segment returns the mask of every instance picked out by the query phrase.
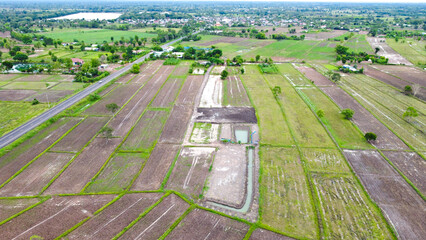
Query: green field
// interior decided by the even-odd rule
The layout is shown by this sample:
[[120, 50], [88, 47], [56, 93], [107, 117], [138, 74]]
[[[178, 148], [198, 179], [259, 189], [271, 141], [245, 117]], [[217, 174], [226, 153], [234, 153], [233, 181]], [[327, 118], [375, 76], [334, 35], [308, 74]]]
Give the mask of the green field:
[[419, 41], [411, 39], [402, 39], [397, 42], [396, 43], [395, 39], [389, 38], [390, 39], [386, 39], [386, 43], [396, 51], [412, 63], [416, 65], [426, 65], [426, 50], [425, 52], [426, 41]]
[[48, 109], [48, 104], [41, 104], [33, 105], [29, 102], [8, 102], [0, 101], [0, 136], [1, 136], [17, 127]]
[[59, 83], [57, 82], [13, 82], [1, 88], [4, 89], [14, 89], [33, 90], [44, 90], [49, 89], [47, 88], [55, 85]]
[[74, 82], [62, 82], [58, 84], [51, 88], [53, 90], [79, 90], [83, 88], [84, 83]]
[[260, 128], [260, 140], [263, 144], [280, 145], [292, 145], [293, 141], [286, 123], [279, 106], [272, 94], [271, 90], [262, 77], [256, 65], [245, 66], [246, 73], [240, 76], [243, 83], [248, 93], [250, 99], [255, 108], [258, 119], [258, 123]]
[[[80, 58], [84, 60], [85, 61], [89, 61], [94, 58], [99, 58], [100, 55], [104, 55], [108, 56], [110, 53], [106, 52], [96, 51], [87, 51], [71, 50], [63, 48], [57, 48], [59, 49], [54, 49], [50, 50], [56, 57], [61, 58]], [[51, 57], [48, 53], [50, 51], [43, 51], [45, 52], [41, 52], [38, 56], [32, 57], [30, 58], [35, 61], [40, 61], [45, 60], [43, 61], [48, 61], [52, 58]]]
[[362, 52], [366, 52], [372, 54], [373, 52], [373, 50], [369, 43], [368, 43], [366, 39], [366, 35], [362, 34], [357, 34], [343, 43], [344, 46], [349, 47], [350, 50], [348, 51]]
[[111, 42], [111, 37], [113, 37], [115, 42], [124, 37], [124, 39], [129, 39], [130, 37], [134, 38], [136, 34], [140, 38], [152, 38], [157, 36], [156, 34], [152, 34], [143, 32], [135, 31], [123, 31], [103, 29], [87, 29], [79, 28], [77, 29], [56, 29], [52, 32], [43, 33], [44, 36], [50, 37], [54, 39], [59, 39], [65, 42], [74, 42], [74, 40], [78, 40], [79, 42], [83, 42], [87, 44], [90, 43], [96, 43], [100, 44], [104, 41]]

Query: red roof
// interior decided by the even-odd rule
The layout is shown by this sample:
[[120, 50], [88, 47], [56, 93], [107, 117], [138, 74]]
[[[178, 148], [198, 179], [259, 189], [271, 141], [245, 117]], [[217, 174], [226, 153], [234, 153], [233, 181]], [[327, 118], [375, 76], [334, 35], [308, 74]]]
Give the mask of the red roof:
[[84, 60], [77, 58], [71, 58], [72, 62], [74, 63], [78, 62], [79, 63], [84, 63]]

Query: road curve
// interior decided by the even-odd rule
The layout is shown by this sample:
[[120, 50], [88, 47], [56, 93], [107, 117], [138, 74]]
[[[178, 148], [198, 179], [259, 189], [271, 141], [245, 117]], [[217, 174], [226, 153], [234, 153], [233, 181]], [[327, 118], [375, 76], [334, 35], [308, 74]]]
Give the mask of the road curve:
[[[145, 59], [149, 57], [150, 53], [149, 53], [133, 62], [121, 69], [113, 73], [102, 79], [102, 82], [97, 82], [93, 84], [55, 106], [30, 120], [6, 134], [0, 138], [0, 149], [8, 145], [16, 140], [28, 132], [59, 113], [68, 108], [93, 92], [107, 84], [111, 81], [127, 71], [135, 64], [145, 61]], [[181, 37], [165, 44], [161, 47], [167, 47], [183, 39], [183, 37]], [[196, 34], [200, 31], [198, 31], [192, 34]]]

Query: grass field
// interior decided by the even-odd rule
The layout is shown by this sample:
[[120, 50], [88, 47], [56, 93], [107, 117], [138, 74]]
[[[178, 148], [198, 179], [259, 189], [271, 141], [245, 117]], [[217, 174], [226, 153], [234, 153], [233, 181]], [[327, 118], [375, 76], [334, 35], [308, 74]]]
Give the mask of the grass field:
[[246, 71], [245, 75], [241, 75], [241, 79], [255, 108], [259, 123], [260, 131], [260, 139], [263, 144], [282, 145], [291, 145], [293, 144], [288, 127], [282, 114], [279, 106], [273, 96], [271, 90], [262, 77], [257, 66], [253, 65], [245, 67]]
[[[376, 117], [387, 125], [403, 139], [416, 149], [421, 150], [426, 150], [426, 137], [423, 132], [426, 126], [426, 120], [425, 111], [426, 107], [425, 103], [412, 97], [406, 96], [396, 91], [391, 87], [381, 82], [368, 77], [364, 75], [349, 75], [342, 78], [343, 82], [342, 87], [355, 97], [365, 108], [373, 113]], [[404, 119], [402, 115], [410, 105], [419, 110], [419, 116], [409, 119]]]
[[258, 54], [262, 57], [280, 57], [289, 58], [297, 60], [325, 60], [332, 61], [335, 57], [334, 48], [329, 46], [327, 43], [325, 46], [321, 46], [320, 41], [304, 40], [305, 41], [287, 40], [274, 42], [261, 48], [256, 51], [252, 51], [246, 54], [243, 54], [244, 57], [249, 59], [254, 57]]
[[140, 38], [151, 38], [156, 37], [156, 34], [152, 34], [143, 32], [135, 31], [123, 31], [103, 29], [90, 29], [78, 28], [76, 29], [56, 29], [52, 32], [43, 33], [44, 36], [50, 37], [56, 39], [60, 39], [65, 42], [74, 42], [74, 40], [78, 40], [78, 41], [86, 43], [86, 44], [91, 43], [101, 43], [104, 41], [111, 42], [111, 37], [113, 37], [115, 41], [119, 41], [123, 36], [125, 40], [130, 38], [130, 37], [134, 38], [136, 34]]
[[373, 50], [371, 46], [367, 41], [366, 39], [366, 35], [362, 34], [357, 34], [343, 43], [344, 46], [349, 47], [349, 51], [362, 52], [373, 53]]
[[19, 126], [25, 122], [38, 115], [44, 111], [48, 108], [47, 104], [41, 104], [33, 105], [28, 102], [0, 102], [0, 136], [1, 136]]
[[84, 83], [74, 82], [62, 82], [58, 84], [51, 88], [53, 90], [79, 90], [83, 88]]
[[416, 65], [422, 65], [422, 66], [426, 65], [426, 53], [425, 49], [426, 43], [423, 39], [423, 41], [419, 41], [411, 39], [400, 40], [396, 43], [395, 39], [389, 38], [390, 39], [386, 39], [387, 44], [395, 50], [412, 63]]
[[49, 88], [47, 87], [51, 87], [59, 83], [56, 82], [13, 82], [1, 88], [4, 89], [14, 89], [33, 90], [45, 90]]

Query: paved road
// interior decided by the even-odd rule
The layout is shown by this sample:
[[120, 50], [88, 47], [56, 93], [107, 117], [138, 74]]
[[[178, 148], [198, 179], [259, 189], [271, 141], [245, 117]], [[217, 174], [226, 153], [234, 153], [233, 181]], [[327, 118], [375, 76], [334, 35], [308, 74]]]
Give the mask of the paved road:
[[[151, 54], [147, 54], [121, 69], [115, 72], [104, 78], [100, 81], [95, 83], [76, 94], [66, 100], [55, 106], [38, 116], [32, 119], [8, 133], [0, 138], [0, 149], [6, 146], [16, 140], [23, 135], [64, 110], [68, 108], [93, 92], [105, 85], [109, 82], [122, 74], [130, 69], [133, 65], [144, 61]], [[181, 37], [177, 39], [163, 45], [161, 47], [167, 47], [183, 39]], [[196, 34], [200, 31], [198, 31], [192, 34]]]

